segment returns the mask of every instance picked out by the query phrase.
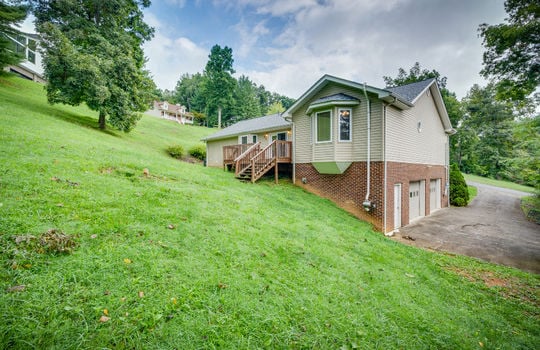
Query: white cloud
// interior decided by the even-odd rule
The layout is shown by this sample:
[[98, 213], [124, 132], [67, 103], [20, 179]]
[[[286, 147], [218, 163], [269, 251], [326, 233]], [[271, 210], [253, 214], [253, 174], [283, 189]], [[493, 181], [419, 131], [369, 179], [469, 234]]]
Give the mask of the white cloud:
[[417, 60], [424, 69], [435, 69], [448, 78], [448, 87], [462, 97], [473, 84], [484, 81], [477, 75], [481, 68], [481, 43], [476, 30], [481, 22], [499, 23], [505, 15], [501, 0], [496, 3], [486, 1], [480, 2], [434, 0], [414, 1], [403, 0], [385, 1], [367, 1], [331, 0], [323, 2], [303, 1], [293, 10], [286, 1], [243, 0], [243, 3], [260, 4], [259, 12], [277, 16], [283, 13], [294, 13], [270, 47], [261, 48], [269, 59], [257, 68], [248, 69], [245, 73], [259, 84], [263, 84], [267, 89], [296, 98], [325, 73], [380, 87], [384, 86], [382, 75], [395, 76], [400, 66], [408, 70]]
[[177, 7], [182, 8], [185, 6], [186, 2], [186, 0], [166, 0], [164, 1], [168, 4], [179, 6]]
[[238, 24], [233, 27], [238, 33], [240, 37], [240, 46], [236, 52], [239, 57], [247, 57], [252, 49], [256, 44], [259, 38], [260, 37], [269, 33], [268, 29], [265, 25], [265, 20], [258, 23], [253, 27], [248, 26], [246, 22], [242, 20]]
[[159, 20], [152, 13], [146, 13], [145, 18], [146, 22], [155, 28], [155, 35], [152, 40], [144, 44], [144, 50], [148, 60], [146, 67], [152, 73], [154, 81], [159, 88], [172, 90], [182, 74], [189, 73], [202, 72], [207, 60], [208, 50], [199, 46], [188, 38], [184, 37], [170, 37], [165, 34]]

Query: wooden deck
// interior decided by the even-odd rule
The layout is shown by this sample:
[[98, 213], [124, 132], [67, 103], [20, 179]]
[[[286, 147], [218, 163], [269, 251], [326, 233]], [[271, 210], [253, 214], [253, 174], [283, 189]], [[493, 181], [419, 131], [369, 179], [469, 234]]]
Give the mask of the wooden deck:
[[249, 148], [256, 144], [239, 144], [237, 145], [223, 146], [223, 161], [224, 167], [231, 166], [229, 165], [234, 165], [236, 159], [241, 155]]
[[224, 167], [227, 169], [234, 169], [236, 177], [243, 180], [249, 180], [253, 183], [273, 168], [275, 171], [276, 184], [278, 180], [278, 168], [280, 163], [292, 163], [292, 141], [287, 141], [275, 140], [262, 150], [260, 142], [253, 144], [247, 144], [227, 146], [223, 146], [223, 153]]

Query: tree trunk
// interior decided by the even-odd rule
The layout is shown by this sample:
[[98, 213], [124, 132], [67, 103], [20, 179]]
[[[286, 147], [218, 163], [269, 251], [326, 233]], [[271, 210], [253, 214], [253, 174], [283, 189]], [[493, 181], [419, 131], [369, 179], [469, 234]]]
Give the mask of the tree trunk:
[[222, 108], [220, 107], [218, 107], [218, 129], [221, 129], [221, 118]]
[[106, 129], [106, 122], [105, 118], [106, 116], [104, 111], [100, 110], [99, 115], [99, 119], [98, 121], [99, 125], [99, 129], [104, 130]]

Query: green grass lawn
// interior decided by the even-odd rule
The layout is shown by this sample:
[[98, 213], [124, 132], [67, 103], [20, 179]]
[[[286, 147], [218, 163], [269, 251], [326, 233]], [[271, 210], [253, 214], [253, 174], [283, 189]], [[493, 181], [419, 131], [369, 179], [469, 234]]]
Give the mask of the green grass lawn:
[[475, 175], [469, 174], [462, 174], [467, 182], [475, 182], [494, 186], [499, 187], [511, 189], [524, 192], [531, 193], [535, 193], [535, 189], [533, 187], [516, 184], [511, 182], [492, 179]]
[[467, 188], [469, 196], [469, 204], [477, 195], [478, 191], [477, 187], [473, 186], [467, 186]]
[[[105, 349], [307, 348], [326, 349], [534, 349], [540, 344], [539, 276], [458, 256], [429, 252], [392, 241], [331, 203], [286, 182], [241, 183], [230, 173], [172, 159], [164, 152], [169, 145], [182, 144], [186, 150], [212, 131], [145, 116], [131, 134], [98, 131], [96, 114], [84, 108], [47, 105], [42, 86], [13, 77], [0, 77], [0, 314], [0, 349]], [[146, 167], [151, 176], [142, 175]]]

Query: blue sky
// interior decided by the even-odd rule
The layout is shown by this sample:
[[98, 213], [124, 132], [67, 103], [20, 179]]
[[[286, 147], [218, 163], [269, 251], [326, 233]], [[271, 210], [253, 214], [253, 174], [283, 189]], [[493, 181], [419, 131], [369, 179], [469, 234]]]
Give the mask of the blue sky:
[[448, 88], [462, 98], [472, 85], [487, 83], [479, 76], [483, 50], [477, 30], [480, 23], [498, 24], [506, 17], [502, 0], [236, 0], [153, 0], [151, 6], [145, 10], [145, 21], [155, 28], [155, 37], [143, 47], [148, 60], [147, 66], [159, 88], [172, 90], [183, 73], [203, 72], [211, 47], [216, 44], [233, 48], [235, 76], [247, 75], [256, 83], [271, 91], [297, 98], [325, 73], [379, 87], [384, 87], [382, 75], [396, 76], [399, 66], [408, 69], [418, 60], [424, 69], [435, 69], [448, 78]]

